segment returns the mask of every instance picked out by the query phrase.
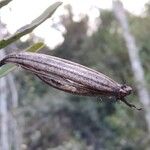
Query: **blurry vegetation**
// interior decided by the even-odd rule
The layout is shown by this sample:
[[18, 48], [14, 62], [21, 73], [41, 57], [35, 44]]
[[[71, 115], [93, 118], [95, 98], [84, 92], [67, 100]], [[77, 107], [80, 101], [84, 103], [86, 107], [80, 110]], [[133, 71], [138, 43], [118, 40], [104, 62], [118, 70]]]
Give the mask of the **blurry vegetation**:
[[[15, 114], [18, 116], [18, 120], [24, 120], [21, 125], [24, 125], [24, 142], [27, 146], [27, 149], [32, 150], [48, 149], [53, 150], [97, 150], [101, 149], [110, 150], [130, 150], [137, 149], [135, 150], [148, 149], [150, 146], [147, 140], [147, 136], [144, 118], [142, 112], [133, 111], [121, 103], [111, 103], [108, 98], [102, 97], [103, 101], [102, 102], [97, 98], [75, 96], [57, 90], [50, 87], [39, 80], [38, 78], [27, 72], [24, 71], [16, 75], [16, 78], [20, 96], [20, 107], [18, 110], [19, 114]], [[128, 82], [127, 84], [132, 85], [135, 90], [133, 95], [129, 96], [129, 100], [138, 105], [138, 98], [136, 95], [136, 90], [134, 86], [133, 77], [127, 51], [121, 33], [120, 29], [117, 24], [113, 15], [112, 11], [104, 10], [100, 10], [100, 24], [96, 32], [89, 36], [87, 36], [88, 24], [88, 17], [86, 16], [82, 18], [79, 22], [74, 22], [71, 7], [67, 6], [69, 14], [70, 15], [61, 17], [61, 22], [64, 26], [66, 30], [64, 34], [64, 43], [52, 51], [49, 50], [48, 54], [68, 59], [90, 67], [102, 72], [111, 77], [120, 83]], [[144, 16], [135, 16], [128, 14], [130, 21], [130, 27], [136, 38], [138, 46], [140, 47], [140, 54], [146, 74], [146, 79], [149, 84], [150, 82], [150, 73], [149, 68], [150, 60], [149, 56], [150, 52], [150, 33], [149, 35], [150, 27], [149, 21], [150, 19], [150, 5], [147, 4], [147, 11]], [[47, 48], [41, 52], [47, 52]]]

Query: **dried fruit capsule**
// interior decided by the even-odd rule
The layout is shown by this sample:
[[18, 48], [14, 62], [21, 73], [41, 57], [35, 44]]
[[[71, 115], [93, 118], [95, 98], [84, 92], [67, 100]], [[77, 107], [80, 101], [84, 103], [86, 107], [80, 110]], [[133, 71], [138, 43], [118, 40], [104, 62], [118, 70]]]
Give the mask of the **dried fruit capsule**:
[[6, 63], [12, 63], [20, 65], [21, 67], [30, 71], [37, 75], [39, 78], [48, 84], [58, 89], [71, 93], [80, 95], [97, 96], [102, 95], [111, 96], [115, 96], [117, 100], [120, 100], [127, 104], [129, 107], [133, 107], [137, 108], [132, 104], [128, 103], [125, 98], [125, 97], [131, 93], [132, 89], [130, 86], [125, 85], [121, 85], [105, 75], [99, 72], [79, 64], [63, 59], [56, 57], [43, 54], [40, 54], [28, 52], [22, 52], [20, 53], [16, 53], [7, 55], [0, 63], [2, 65]]

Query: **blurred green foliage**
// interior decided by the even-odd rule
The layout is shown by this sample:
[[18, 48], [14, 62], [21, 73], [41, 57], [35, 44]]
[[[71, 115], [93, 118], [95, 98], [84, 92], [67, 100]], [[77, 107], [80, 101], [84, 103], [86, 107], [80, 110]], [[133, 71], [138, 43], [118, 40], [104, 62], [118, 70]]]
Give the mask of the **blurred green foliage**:
[[[148, 150], [150, 146], [146, 129], [146, 125], [144, 119], [144, 113], [132, 110], [120, 102], [115, 103], [115, 100], [102, 97], [102, 101], [96, 98], [76, 96], [62, 92], [52, 88], [45, 84], [32, 74], [24, 71], [16, 75], [17, 84], [20, 96], [20, 107], [18, 110], [18, 120], [24, 119], [22, 125], [24, 128], [24, 142], [27, 146], [27, 149], [33, 150], [37, 149], [58, 150], [101, 150]], [[73, 21], [72, 11], [70, 6], [67, 7], [69, 14], [70, 15], [61, 17], [61, 22], [66, 29], [64, 36], [64, 43], [52, 51], [46, 52], [53, 55], [71, 60], [90, 67], [99, 71], [111, 77], [120, 83], [126, 83], [133, 86], [135, 92], [128, 99], [139, 105], [130, 64], [124, 40], [123, 40], [121, 31], [113, 15], [112, 11], [104, 10], [100, 10], [100, 24], [98, 27], [97, 31], [90, 36], [87, 35], [88, 25], [88, 16], [83, 17], [78, 23]], [[140, 48], [140, 55], [146, 75], [147, 82], [149, 83], [150, 79], [150, 72], [149, 66], [150, 60], [149, 56], [150, 52], [150, 46], [149, 42], [150, 36], [149, 32], [150, 28], [149, 22], [150, 14], [148, 11], [144, 16], [135, 16], [128, 14], [129, 21], [132, 33], [134, 34], [139, 48]]]

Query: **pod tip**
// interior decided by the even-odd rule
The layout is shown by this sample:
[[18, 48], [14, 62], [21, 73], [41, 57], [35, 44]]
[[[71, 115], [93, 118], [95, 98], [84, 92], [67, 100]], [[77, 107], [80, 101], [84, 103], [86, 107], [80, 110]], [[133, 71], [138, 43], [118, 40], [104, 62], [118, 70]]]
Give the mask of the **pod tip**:
[[131, 108], [135, 108], [135, 109], [140, 111], [144, 109], [140, 108], [138, 108], [133, 104], [129, 103], [124, 97], [123, 99], [120, 100], [125, 103], [125, 104]]

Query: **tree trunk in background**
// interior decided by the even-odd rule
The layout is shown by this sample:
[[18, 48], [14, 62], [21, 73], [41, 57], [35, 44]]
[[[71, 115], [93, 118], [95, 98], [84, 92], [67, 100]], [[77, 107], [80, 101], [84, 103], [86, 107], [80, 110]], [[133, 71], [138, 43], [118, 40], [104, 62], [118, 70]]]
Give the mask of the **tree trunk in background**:
[[[0, 147], [1, 147], [0, 149], [5, 150], [9, 150], [8, 137], [8, 119], [7, 104], [7, 95], [6, 82], [6, 78], [4, 77], [5, 78], [1, 78], [0, 81], [0, 111], [1, 119], [0, 117], [1, 127], [0, 125], [1, 129], [1, 143]], [[2, 57], [2, 54], [1, 55]]]
[[[11, 112], [14, 108], [17, 108], [18, 104], [18, 97], [15, 84], [13, 78], [12, 74], [7, 75], [7, 76], [0, 78], [0, 150], [12, 150], [10, 149], [16, 150], [20, 150], [21, 148], [21, 138], [16, 119], [14, 117]], [[0, 20], [0, 39], [4, 38], [8, 33], [4, 25], [3, 25]], [[1, 59], [5, 56], [5, 52], [4, 50], [0, 50], [0, 59]]]
[[[6, 84], [6, 77], [4, 77], [0, 79], [0, 116], [1, 116], [0, 120], [1, 124], [0, 123], [1, 127], [0, 125], [1, 131], [0, 129], [1, 133], [0, 131], [1, 136], [0, 139], [1, 139], [0, 144], [0, 149], [3, 150], [9, 150], [10, 148], [9, 149], [8, 134], [8, 117], [7, 102], [7, 96], [8, 92]], [[3, 35], [3, 26], [0, 22], [0, 39], [2, 39]], [[2, 49], [0, 52], [0, 59], [4, 57], [5, 55], [4, 51]]]
[[139, 55], [139, 51], [136, 45], [135, 40], [132, 34], [130, 33], [129, 28], [128, 22], [126, 16], [122, 3], [119, 1], [113, 1], [114, 15], [115, 13], [116, 18], [120, 24], [121, 27], [123, 31], [123, 35], [125, 40], [128, 51], [129, 56], [132, 68], [132, 69], [136, 83], [137, 88], [140, 101], [143, 105], [145, 112], [145, 117], [147, 125], [148, 130], [150, 133], [150, 100], [149, 93], [146, 87], [146, 83], [144, 77], [144, 72], [141, 63]]

